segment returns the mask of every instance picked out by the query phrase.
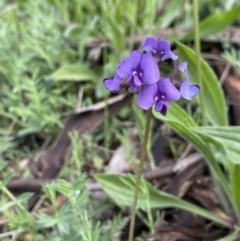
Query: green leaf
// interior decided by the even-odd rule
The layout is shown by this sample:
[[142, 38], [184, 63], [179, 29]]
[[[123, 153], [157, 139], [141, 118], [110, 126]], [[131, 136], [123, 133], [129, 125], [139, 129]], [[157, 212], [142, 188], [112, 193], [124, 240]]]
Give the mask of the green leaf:
[[[215, 75], [212, 70], [209, 66], [205, 61], [201, 59], [201, 65], [203, 85], [203, 90], [204, 98], [204, 103], [207, 116], [210, 122], [214, 125], [221, 126], [228, 125], [226, 105], [224, 95], [221, 87]], [[196, 72], [196, 58], [195, 54], [191, 49], [186, 46], [182, 44], [178, 43], [177, 45], [178, 49], [178, 53], [181, 60], [186, 60], [188, 63], [188, 68], [191, 82], [196, 83], [197, 78], [195, 78]]]
[[240, 185], [239, 187], [240, 179], [240, 164], [235, 164], [234, 166], [233, 164], [233, 169], [231, 175], [231, 180], [233, 192], [233, 194], [235, 202], [236, 208], [238, 212], [237, 218], [238, 216], [239, 218], [240, 210]]
[[13, 176], [13, 173], [9, 172], [5, 174], [2, 181], [3, 185], [5, 185], [10, 181]]
[[179, 9], [182, 9], [184, 7], [185, 1], [186, 0], [181, 0], [175, 1], [177, 0], [173, 0], [168, 3], [166, 8], [164, 12], [161, 16], [159, 23], [155, 26], [158, 26], [159, 29], [168, 27], [171, 23], [171, 22], [175, 20], [180, 13]]
[[[199, 215], [208, 219], [224, 225], [228, 226], [228, 223], [213, 213], [212, 213], [193, 204], [187, 202], [177, 197], [157, 190], [149, 183], [142, 179], [140, 189], [138, 200], [138, 208], [147, 208], [147, 204], [152, 208], [179, 208]], [[132, 175], [103, 174], [98, 174], [94, 176], [100, 184], [103, 189], [118, 205], [123, 206], [131, 206], [133, 201], [133, 197], [135, 186], [136, 181]], [[145, 200], [148, 198], [150, 200]]]
[[0, 162], [0, 171], [4, 170], [4, 168], [6, 168], [8, 164], [7, 162]]
[[215, 241], [233, 241], [237, 240], [237, 239], [239, 236], [239, 230], [236, 230], [236, 231], [224, 237], [217, 240]]
[[[220, 13], [213, 14], [207, 17], [202, 21], [201, 22], [199, 27], [200, 31], [200, 38], [215, 34], [224, 29], [229, 25], [235, 21], [240, 14], [240, 6], [228, 11]], [[184, 36], [184, 38], [191, 39], [193, 38], [194, 34], [194, 30], [192, 30]]]
[[189, 115], [177, 104], [173, 102], [172, 104], [171, 102], [171, 107], [170, 112], [169, 110], [166, 116], [163, 116], [162, 114], [161, 119], [165, 121], [170, 120], [172, 120], [179, 121], [179, 117], [181, 117], [181, 122], [185, 124], [188, 127], [197, 127], [197, 123], [192, 119], [190, 115]]
[[16, 205], [16, 203], [12, 201], [8, 201], [7, 203], [5, 202], [0, 202], [0, 212], [4, 212], [5, 211], [11, 207], [15, 205]]
[[82, 64], [73, 64], [71, 65], [67, 65], [63, 66], [53, 73], [53, 78], [57, 80], [64, 81], [84, 81], [89, 80], [95, 82], [97, 81], [97, 77], [95, 73], [88, 67]]
[[18, 198], [17, 198], [19, 202], [24, 203], [24, 204], [27, 203], [28, 200], [32, 197], [34, 193], [30, 192], [26, 192], [18, 196]]
[[36, 222], [38, 228], [44, 228], [53, 227], [59, 223], [59, 219], [43, 213], [42, 213], [38, 215], [38, 218]]
[[204, 142], [202, 138], [191, 130], [191, 128], [197, 128], [197, 124], [194, 121], [180, 106], [175, 103], [171, 103], [171, 107], [168, 112], [166, 116], [164, 116], [159, 113], [155, 111], [153, 111], [153, 115], [158, 119], [160, 119], [164, 121], [185, 139], [189, 142], [195, 146], [195, 148], [199, 150], [199, 152], [202, 152], [202, 154], [208, 157], [212, 158], [211, 155], [210, 151]]
[[201, 127], [193, 128], [194, 132], [195, 132], [201, 135], [207, 135], [214, 139], [220, 143], [222, 143], [226, 150], [229, 158], [233, 163], [237, 163], [240, 164], [240, 127], [238, 126], [224, 126], [220, 127], [214, 126], [210, 126], [212, 127]]
[[[211, 148], [208, 144], [198, 133], [194, 132], [195, 127], [193, 126], [191, 127], [186, 124], [185, 120], [188, 120], [188, 124], [190, 122], [191, 118], [185, 111], [181, 110], [179, 110], [180, 108], [178, 105], [174, 104], [171, 108], [166, 116], [164, 116], [159, 113], [155, 111], [153, 111], [154, 116], [158, 119], [160, 119], [164, 121], [188, 142], [192, 144], [205, 158], [207, 161], [214, 176], [215, 179], [219, 181], [228, 195], [231, 193], [226, 178], [223, 173], [218, 164], [218, 163], [213, 154]], [[182, 113], [179, 116], [178, 113]]]

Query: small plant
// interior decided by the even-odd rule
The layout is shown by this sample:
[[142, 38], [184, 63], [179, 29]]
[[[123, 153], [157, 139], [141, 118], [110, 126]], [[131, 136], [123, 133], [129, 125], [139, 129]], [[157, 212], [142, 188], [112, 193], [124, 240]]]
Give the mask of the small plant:
[[199, 87], [196, 85], [190, 85], [189, 81], [187, 65], [186, 61], [182, 62], [178, 65], [178, 69], [185, 74], [185, 78], [182, 83], [176, 82], [171, 82], [169, 78], [161, 78], [159, 69], [166, 59], [178, 60], [178, 57], [171, 51], [169, 42], [162, 40], [158, 40], [152, 37], [147, 37], [143, 43], [139, 51], [132, 51], [128, 59], [123, 59], [117, 67], [116, 72], [113, 79], [105, 79], [104, 84], [105, 88], [114, 93], [125, 90], [133, 93], [137, 92], [138, 94], [137, 102], [140, 108], [147, 110], [147, 118], [139, 168], [137, 175], [134, 199], [132, 207], [131, 221], [129, 235], [129, 241], [133, 241], [134, 231], [135, 219], [138, 196], [146, 153], [152, 113], [152, 106], [155, 105], [155, 110], [165, 116], [170, 108], [170, 104], [168, 102], [178, 101], [182, 95], [182, 97], [188, 100], [197, 95], [199, 91]]

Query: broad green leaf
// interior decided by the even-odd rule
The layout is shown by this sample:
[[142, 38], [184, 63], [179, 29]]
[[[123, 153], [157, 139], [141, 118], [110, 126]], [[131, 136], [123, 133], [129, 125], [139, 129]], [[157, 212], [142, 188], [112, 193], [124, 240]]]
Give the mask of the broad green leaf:
[[[215, 34], [222, 30], [235, 21], [240, 14], [240, 6], [228, 11], [220, 13], [213, 14], [207, 17], [202, 21], [201, 22], [199, 27], [200, 31], [200, 38]], [[194, 30], [192, 30], [184, 36], [184, 38], [191, 39], [193, 38], [194, 34]]]
[[[224, 95], [221, 87], [215, 75], [212, 70], [209, 66], [205, 61], [201, 59], [201, 66], [203, 85], [203, 89], [202, 89], [204, 96], [204, 103], [207, 116], [210, 122], [214, 125], [220, 126], [224, 126], [228, 125], [226, 105]], [[186, 46], [182, 44], [178, 43], [177, 45], [178, 49], [178, 53], [181, 60], [186, 60], [188, 63], [188, 68], [191, 82], [196, 83], [197, 78], [195, 78], [196, 72], [196, 63], [195, 58], [196, 58], [195, 54], [191, 49]]]
[[60, 67], [57, 71], [53, 73], [53, 77], [54, 79], [62, 81], [62, 80], [67, 81], [84, 81], [89, 80], [95, 82], [97, 81], [97, 77], [95, 73], [88, 67], [82, 64], [74, 64], [70, 65], [67, 65]]
[[[142, 179], [140, 189], [138, 200], [138, 208], [146, 208], [148, 204], [152, 208], [179, 208], [199, 215], [208, 219], [224, 225], [228, 225], [227, 221], [222, 219], [215, 214], [210, 212], [195, 205], [178, 198], [178, 197], [156, 190], [151, 184]], [[98, 174], [94, 176], [100, 184], [103, 189], [118, 205], [123, 206], [131, 206], [133, 201], [133, 197], [135, 186], [136, 181], [132, 175], [103, 174]]]
[[220, 127], [213, 126], [209, 127], [201, 127], [193, 128], [194, 132], [195, 132], [201, 135], [207, 135], [216, 140], [224, 146], [227, 152], [229, 159], [230, 160], [235, 163], [240, 163], [240, 127], [238, 126], [224, 126]]

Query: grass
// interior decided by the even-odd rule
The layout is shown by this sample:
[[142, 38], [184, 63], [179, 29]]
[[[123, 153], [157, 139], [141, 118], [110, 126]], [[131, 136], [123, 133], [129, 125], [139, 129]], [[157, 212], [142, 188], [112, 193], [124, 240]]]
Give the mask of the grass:
[[[109, 97], [102, 85], [102, 79], [113, 75], [117, 64], [121, 58], [126, 57], [131, 49], [140, 47], [136, 37], [143, 38], [148, 35], [155, 35], [162, 28], [180, 29], [185, 28], [191, 28], [193, 24], [192, 2], [185, 0], [177, 1], [151, 0], [105, 0], [101, 1], [55, 0], [22, 0], [14, 1], [0, 0], [0, 143], [0, 167], [2, 183], [4, 186], [13, 175], [31, 177], [29, 171], [22, 168], [22, 160], [27, 157], [37, 156], [42, 149], [51, 144], [64, 125], [65, 113], [75, 109], [78, 96], [79, 88], [83, 89], [82, 108]], [[97, 134], [84, 136], [80, 141], [76, 133], [71, 133], [72, 152], [60, 175], [62, 181], [57, 184], [49, 184], [44, 187], [44, 193], [38, 208], [37, 219], [27, 211], [27, 201], [31, 195], [18, 196], [16, 200], [3, 187], [0, 200], [0, 210], [3, 214], [3, 219], [10, 219], [3, 233], [11, 232], [3, 240], [13, 240], [18, 237], [27, 240], [82, 240], [86, 241], [103, 240], [111, 240], [119, 234], [127, 219], [119, 214], [113, 216], [111, 220], [100, 222], [98, 217], [105, 212], [112, 204], [108, 202], [104, 202], [99, 205], [99, 213], [95, 213], [96, 203], [90, 199], [88, 190], [84, 188], [87, 183], [86, 177], [81, 170], [83, 166], [90, 162], [96, 170], [100, 172], [104, 171], [104, 161], [111, 155], [109, 149], [100, 152], [96, 147], [104, 144], [107, 148], [111, 148], [110, 140], [117, 145], [127, 145], [126, 137], [130, 127], [119, 125], [122, 119], [136, 127], [140, 140], [143, 134], [142, 127], [144, 120], [140, 112], [134, 118], [135, 108], [127, 107], [117, 117], [107, 121]], [[213, 13], [229, 10], [239, 5], [238, 1], [221, 1], [205, 0], [200, 2], [200, 20]], [[224, 56], [230, 63], [238, 68], [239, 51], [230, 45], [231, 51], [226, 51]], [[45, 214], [41, 211], [45, 201], [55, 208], [51, 214]], [[69, 199], [59, 210], [57, 202], [59, 193]], [[199, 121], [199, 113], [194, 113], [195, 119]], [[108, 133], [107, 129], [113, 129], [114, 133]], [[14, 211], [13, 206], [17, 203], [18, 208]], [[154, 169], [154, 161], [149, 164]], [[76, 66], [82, 70], [76, 72]], [[153, 159], [149, 150], [149, 159]], [[130, 158], [135, 162], [134, 157]], [[192, 108], [188, 106], [190, 112]]]

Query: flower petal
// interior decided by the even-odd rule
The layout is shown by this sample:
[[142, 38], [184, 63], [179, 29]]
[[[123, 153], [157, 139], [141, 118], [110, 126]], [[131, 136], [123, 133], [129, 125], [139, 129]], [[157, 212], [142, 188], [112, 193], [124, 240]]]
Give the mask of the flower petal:
[[171, 51], [170, 44], [168, 41], [164, 40], [159, 40], [158, 45], [158, 49], [157, 53], [161, 55], [162, 55], [161, 60], [163, 61], [170, 58], [174, 60], [177, 60], [178, 58], [178, 56], [176, 55]]
[[191, 97], [195, 97], [199, 92], [200, 89], [198, 85], [189, 85], [189, 87], [190, 91], [189, 89]]
[[180, 87], [180, 91], [181, 95], [184, 99], [191, 100], [192, 98], [192, 97], [196, 96], [199, 92], [200, 89], [198, 85], [189, 85], [189, 83], [188, 79], [185, 79], [182, 83]]
[[118, 67], [117, 72], [118, 75], [122, 78], [127, 79], [131, 77], [133, 73], [134, 70], [135, 72], [138, 67], [141, 59], [141, 53], [137, 51], [133, 51], [130, 53], [130, 57], [126, 61], [122, 61]]
[[184, 62], [179, 63], [178, 68], [180, 71], [186, 73], [187, 72], [187, 68], [188, 64], [186, 61], [182, 61]]
[[[134, 76], [130, 82], [130, 89], [129, 87], [130, 92], [136, 92], [141, 88], [139, 87], [143, 84], [142, 83], [139, 79], [138, 76], [134, 75]], [[140, 81], [140, 86], [139, 84]]]
[[165, 116], [167, 114], [167, 110], [171, 107], [170, 106], [167, 102], [163, 102], [163, 106], [160, 112], [161, 114]]
[[192, 99], [191, 97], [189, 85], [188, 79], [185, 79], [182, 83], [180, 87], [180, 92], [182, 97], [187, 100], [191, 100]]
[[142, 74], [142, 78], [141, 76], [142, 81], [146, 83], [147, 84], [152, 84], [158, 82], [158, 81], [160, 78], [160, 72], [156, 61], [155, 58], [148, 54], [143, 54], [142, 57], [140, 64], [140, 71]]
[[141, 47], [141, 49], [145, 50], [148, 54], [152, 53], [156, 53], [158, 48], [158, 40], [156, 38], [152, 37], [149, 37], [145, 39]]
[[120, 66], [128, 60], [126, 59], [122, 59], [120, 63], [117, 65], [117, 69], [119, 69]]
[[153, 84], [149, 85], [146, 84], [142, 86], [138, 94], [138, 100], [137, 100], [139, 107], [145, 110], [147, 110], [153, 106], [156, 101], [155, 102], [155, 98], [157, 91], [157, 84]]
[[158, 87], [159, 93], [157, 94], [161, 95], [159, 97], [161, 100], [163, 95], [164, 99], [164, 100], [169, 101], [176, 101], [180, 99], [181, 95], [179, 91], [171, 82], [169, 78], [162, 78], [164, 79], [160, 79], [158, 83]]
[[155, 107], [155, 111], [159, 112], [163, 115], [165, 116], [167, 113], [167, 111], [170, 107], [169, 103], [166, 102], [162, 100], [160, 100], [156, 103]]
[[121, 84], [121, 79], [116, 73], [113, 79], [105, 79], [103, 80], [104, 84], [104, 87], [111, 92], [115, 93], [119, 92], [122, 88], [120, 84]]
[[134, 75], [133, 80], [134, 84], [137, 86], [141, 86], [143, 84], [141, 80], [139, 79], [137, 75]]
[[163, 101], [162, 100], [158, 100], [160, 101], [157, 101], [155, 107], [155, 111], [160, 112], [162, 109], [163, 105]]

